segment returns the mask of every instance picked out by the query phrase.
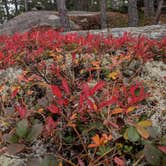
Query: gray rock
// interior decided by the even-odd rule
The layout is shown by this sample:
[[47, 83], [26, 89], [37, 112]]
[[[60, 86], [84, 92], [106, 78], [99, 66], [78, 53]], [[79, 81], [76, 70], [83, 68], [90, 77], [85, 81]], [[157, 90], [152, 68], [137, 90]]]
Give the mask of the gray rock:
[[20, 69], [13, 68], [9, 68], [5, 70], [1, 70], [0, 73], [0, 84], [2, 84], [2, 83], [7, 81], [11, 84], [15, 81], [16, 81], [18, 76], [22, 73], [22, 70]]
[[5, 155], [1, 155], [0, 158], [0, 166], [26, 166], [25, 161], [24, 159], [21, 159], [17, 157], [9, 156]]
[[[162, 24], [164, 25], [155, 25], [139, 27], [130, 27], [120, 28], [116, 28], [100, 30], [94, 30], [82, 31], [78, 31], [78, 34], [81, 35], [87, 35], [88, 33], [95, 34], [101, 34], [101, 33], [106, 36], [111, 34], [115, 37], [119, 37], [124, 36], [122, 35], [126, 32], [131, 33], [132, 36], [138, 36], [142, 35], [148, 37], [152, 39], [160, 39], [164, 37], [166, 37], [166, 24]], [[74, 33], [72, 32], [67, 32], [70, 33]]]
[[[0, 34], [12, 34], [16, 32], [24, 32], [31, 29], [32, 27], [39, 26], [49, 26], [55, 28], [61, 28], [60, 18], [56, 15], [56, 12], [52, 11], [29, 11], [31, 12], [27, 12], [23, 13], [8, 21], [3, 24], [0, 30]], [[70, 21], [71, 28], [72, 30], [76, 30], [80, 29], [80, 27], [72, 21]]]

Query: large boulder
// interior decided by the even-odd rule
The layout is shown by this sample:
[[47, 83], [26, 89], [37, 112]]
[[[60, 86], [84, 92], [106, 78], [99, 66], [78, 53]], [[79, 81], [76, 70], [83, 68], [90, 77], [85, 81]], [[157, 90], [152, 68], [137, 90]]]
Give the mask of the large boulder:
[[[0, 30], [0, 34], [6, 34], [10, 35], [16, 32], [24, 32], [31, 29], [32, 28], [36, 26], [49, 26], [57, 29], [60, 28], [61, 28], [60, 19], [57, 15], [57, 12], [51, 11], [29, 11], [31, 12], [26, 12], [21, 14], [6, 22], [2, 25], [1, 26]], [[79, 30], [80, 28], [79, 26], [72, 21], [70, 21], [72, 31], [73, 30]]]
[[[165, 37], [166, 37], [166, 24], [162, 24], [164, 25], [155, 25], [139, 27], [132, 27], [116, 28], [112, 28], [100, 30], [101, 29], [95, 30], [90, 30], [78, 31], [78, 34], [83, 36], [89, 34], [89, 33], [92, 34], [102, 34], [106, 36], [112, 34], [114, 38], [115, 37], [122, 37], [125, 32], [129, 33], [133, 36], [137, 36], [137, 37], [141, 35], [144, 36], [145, 36], [152, 39], [161, 39]], [[66, 32], [69, 33], [74, 33], [74, 31], [70, 32]]]

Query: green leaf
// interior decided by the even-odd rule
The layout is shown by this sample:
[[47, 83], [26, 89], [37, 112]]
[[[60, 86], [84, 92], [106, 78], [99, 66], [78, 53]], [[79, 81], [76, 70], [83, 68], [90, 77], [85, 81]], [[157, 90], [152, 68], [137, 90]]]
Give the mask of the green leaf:
[[59, 164], [57, 163], [59, 163], [57, 159], [53, 156], [49, 155], [46, 156], [45, 155], [43, 159], [39, 158], [29, 158], [27, 164], [27, 166], [58, 166]]
[[135, 89], [135, 92], [134, 92], [136, 96], [139, 96], [140, 94], [140, 88]]
[[110, 151], [110, 146], [101, 146], [100, 145], [99, 150], [96, 154], [100, 156], [101, 156]]
[[127, 136], [128, 140], [132, 141], [130, 142], [135, 142], [140, 140], [140, 137], [135, 127], [131, 126], [127, 129]]
[[37, 137], [41, 134], [43, 127], [44, 126], [40, 123], [33, 125], [28, 134], [26, 138], [26, 141], [33, 142], [36, 138], [37, 140]]
[[161, 150], [159, 150], [152, 145], [150, 144], [146, 144], [144, 148], [144, 155], [147, 161], [152, 165], [156, 166], [157, 165], [161, 165], [162, 159], [163, 155], [162, 157], [162, 152], [159, 151]]
[[19, 139], [17, 135], [14, 134], [14, 135], [9, 136], [9, 138], [8, 142], [11, 143], [18, 143]]
[[28, 123], [27, 119], [24, 119], [22, 120], [17, 123], [16, 130], [16, 135], [20, 137], [21, 138], [25, 137], [27, 135], [28, 129]]
[[45, 156], [41, 163], [41, 166], [58, 166], [58, 162], [59, 163], [55, 157], [50, 155], [46, 155], [48, 156]]
[[127, 153], [131, 153], [131, 152], [133, 148], [133, 147], [128, 145], [124, 145], [123, 152]]

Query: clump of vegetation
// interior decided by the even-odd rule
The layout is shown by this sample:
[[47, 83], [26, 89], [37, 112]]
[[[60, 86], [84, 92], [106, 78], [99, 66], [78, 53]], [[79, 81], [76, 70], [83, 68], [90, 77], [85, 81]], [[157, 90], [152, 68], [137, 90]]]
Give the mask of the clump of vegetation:
[[[164, 60], [166, 53], [166, 37], [160, 41], [152, 40], [142, 37], [133, 37], [127, 34], [119, 38], [115, 38], [111, 36], [94, 35], [90, 34], [84, 37], [76, 34], [68, 34], [64, 35], [51, 29], [46, 31], [36, 30], [22, 34], [16, 34], [12, 36], [0, 36], [0, 69], [6, 69], [10, 67], [22, 69], [22, 72], [13, 84], [9, 84], [8, 80], [0, 86], [0, 102], [1, 116], [11, 120], [12, 123], [8, 124], [8, 128], [0, 134], [9, 139], [2, 139], [3, 146], [8, 146], [7, 151], [17, 155], [22, 152], [27, 153], [31, 150], [31, 146], [38, 138], [44, 142], [51, 142], [54, 148], [53, 150], [48, 149], [46, 153], [53, 153], [55, 157], [51, 161], [61, 165], [111, 165], [109, 164], [124, 165], [128, 164], [135, 165], [140, 162], [147, 162], [153, 165], [160, 163], [164, 163], [165, 142], [158, 138], [153, 138], [149, 130], [153, 125], [145, 111], [139, 112], [144, 106], [150, 94], [147, 85], [135, 79], [140, 73], [143, 65], [146, 61], [153, 60], [157, 55], [160, 60]], [[5, 114], [9, 106], [14, 112], [10, 116]], [[50, 162], [46, 156], [46, 163]], [[4, 93], [7, 85], [8, 91]], [[29, 162], [37, 162], [32, 160]]]

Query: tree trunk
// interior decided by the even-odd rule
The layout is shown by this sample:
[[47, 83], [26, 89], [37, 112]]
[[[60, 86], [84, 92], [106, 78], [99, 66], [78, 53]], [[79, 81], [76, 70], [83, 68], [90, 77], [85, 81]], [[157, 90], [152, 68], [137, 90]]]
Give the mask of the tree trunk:
[[144, 16], [147, 17], [153, 17], [155, 13], [154, 8], [154, 0], [144, 0]]
[[107, 3], [106, 5], [107, 1], [108, 0], [101, 0], [101, 29], [103, 29], [107, 28], [107, 22], [106, 9]]
[[75, 0], [75, 4], [76, 10], [81, 11], [87, 11], [88, 10], [88, 6], [89, 2], [88, 0]]
[[129, 26], [134, 27], [138, 26], [138, 15], [137, 4], [137, 0], [128, 0], [128, 14], [129, 22]]
[[15, 13], [17, 16], [18, 12], [18, 4], [17, 0], [14, 0], [15, 8]]
[[158, 6], [155, 17], [155, 23], [158, 24], [159, 22], [162, 9], [163, 3], [164, 5], [164, 0], [160, 0], [158, 4]]
[[11, 18], [10, 17], [9, 9], [7, 0], [4, 0], [2, 1], [5, 7], [7, 19]]
[[70, 31], [71, 30], [70, 25], [69, 18], [67, 14], [66, 3], [65, 5], [65, 0], [56, 0], [57, 4], [57, 6], [60, 18], [61, 25], [65, 32], [66, 31]]
[[26, 13], [28, 10], [28, 4], [27, 0], [24, 0], [24, 7]]

